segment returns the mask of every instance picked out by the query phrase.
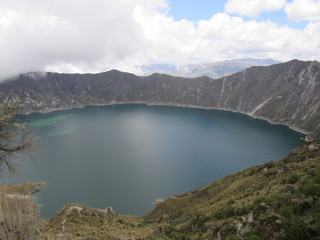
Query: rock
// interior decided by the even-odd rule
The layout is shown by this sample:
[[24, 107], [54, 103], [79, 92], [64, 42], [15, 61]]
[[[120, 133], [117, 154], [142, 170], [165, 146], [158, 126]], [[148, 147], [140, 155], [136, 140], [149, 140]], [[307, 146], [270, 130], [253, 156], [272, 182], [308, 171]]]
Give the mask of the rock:
[[253, 212], [251, 211], [248, 216], [247, 219], [248, 222], [251, 223], [252, 223], [254, 219], [253, 216]]
[[240, 236], [241, 235], [241, 231], [243, 224], [242, 223], [238, 223], [237, 225], [236, 223], [237, 232], [237, 236]]
[[217, 240], [221, 240], [221, 232], [219, 230], [217, 233]]
[[281, 168], [277, 171], [277, 175], [281, 174], [285, 171], [283, 170], [285, 169]]
[[79, 213], [77, 214], [81, 214], [81, 212], [83, 209], [83, 207], [75, 206], [70, 206], [66, 211], [66, 215], [68, 215], [74, 210], [75, 210]]
[[275, 222], [277, 225], [281, 225], [282, 223], [282, 221], [278, 219], [278, 220], [275, 221]]
[[[154, 200], [155, 207], [156, 206], [158, 206], [163, 202], [165, 201], [162, 199], [158, 199]], [[189, 196], [189, 195], [188, 194], [188, 196]]]
[[107, 208], [103, 210], [99, 209], [100, 212], [102, 212], [107, 216], [112, 216], [116, 215], [116, 213], [113, 209], [112, 207], [107, 207]]
[[238, 223], [236, 225], [236, 234], [238, 237], [242, 237], [246, 235], [245, 234], [251, 230], [251, 229], [250, 225], [246, 224]]
[[45, 182], [37, 182], [34, 184], [34, 188], [32, 194], [37, 192], [41, 190], [43, 190], [41, 189], [45, 186]]
[[291, 200], [293, 204], [297, 204], [301, 201], [298, 199], [293, 199]]
[[317, 146], [312, 143], [313, 144], [309, 144], [308, 147], [308, 148], [311, 152], [312, 150], [316, 150], [319, 148]]

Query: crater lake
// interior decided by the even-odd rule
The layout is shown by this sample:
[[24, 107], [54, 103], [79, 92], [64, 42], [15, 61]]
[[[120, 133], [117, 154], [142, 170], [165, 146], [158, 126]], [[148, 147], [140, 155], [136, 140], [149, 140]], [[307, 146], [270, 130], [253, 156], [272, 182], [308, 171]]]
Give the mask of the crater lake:
[[42, 181], [47, 183], [44, 189], [35, 194], [35, 201], [40, 207], [41, 216], [49, 218], [53, 216], [64, 206], [70, 203], [78, 203], [101, 209], [111, 206], [118, 214], [143, 215], [154, 208], [155, 200], [190, 191], [208, 184], [227, 175], [251, 166], [282, 159], [293, 149], [303, 143], [305, 135], [292, 130], [285, 126], [269, 124], [267, 121], [255, 119], [242, 114], [217, 110], [131, 104], [118, 105], [67, 110], [18, 116], [20, 120], [27, 123], [33, 130], [38, 147], [33, 154], [34, 162], [23, 156], [18, 156], [17, 162], [19, 173], [9, 179], [10, 185], [28, 181]]

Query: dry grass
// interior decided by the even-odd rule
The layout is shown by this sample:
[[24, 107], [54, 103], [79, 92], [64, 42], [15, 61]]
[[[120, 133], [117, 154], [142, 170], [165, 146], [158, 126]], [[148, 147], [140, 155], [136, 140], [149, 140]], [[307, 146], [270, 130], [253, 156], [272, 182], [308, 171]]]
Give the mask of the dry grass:
[[46, 239], [73, 239], [77, 240], [96, 239], [112, 239], [116, 240], [125, 239], [168, 239], [161, 233], [160, 226], [161, 225], [155, 224], [144, 225], [142, 217], [120, 215], [113, 213], [109, 214], [104, 210], [95, 209], [79, 204], [70, 204], [63, 208], [58, 215], [51, 219], [43, 231], [45, 235]]
[[[31, 193], [26, 192], [22, 186], [10, 186], [0, 185], [0, 239], [32, 239], [34, 240], [41, 239], [41, 235], [40, 230], [44, 225], [45, 221], [39, 217], [37, 207], [32, 203]], [[31, 186], [32, 184], [28, 183], [28, 184], [24, 186]], [[19, 191], [19, 189], [23, 189], [23, 191]]]

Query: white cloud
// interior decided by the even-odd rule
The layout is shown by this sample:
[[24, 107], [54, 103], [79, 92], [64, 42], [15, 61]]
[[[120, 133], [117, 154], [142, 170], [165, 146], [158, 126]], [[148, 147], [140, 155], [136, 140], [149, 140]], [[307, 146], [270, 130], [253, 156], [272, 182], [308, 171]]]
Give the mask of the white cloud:
[[164, 0], [93, 0], [89, 1], [81, 0], [44, 0], [40, 1], [36, 0], [0, 0], [0, 78], [28, 71], [88, 72], [97, 72], [114, 68], [125, 71], [141, 73], [137, 66], [144, 64], [162, 63], [181, 64], [209, 62], [241, 58], [272, 58], [285, 61], [294, 58], [310, 60], [320, 59], [320, 22], [310, 22], [304, 30], [297, 30], [271, 22], [246, 21], [241, 17], [232, 17], [225, 13], [217, 13], [211, 19], [195, 22], [185, 20], [177, 21], [167, 15], [168, 3]]
[[[184, 64], [192, 62], [209, 62], [229, 59], [246, 58], [272, 58], [285, 61], [295, 58], [304, 59], [320, 59], [320, 33], [316, 29], [316, 25], [309, 24], [305, 30], [298, 30], [292, 29], [287, 26], [280, 26], [270, 21], [265, 22], [249, 21], [245, 21], [240, 17], [232, 17], [224, 13], [218, 13], [209, 20], [203, 20], [196, 24], [192, 22], [184, 20], [176, 22], [173, 19], [161, 14], [146, 16], [138, 19], [148, 42], [148, 53], [152, 53], [145, 56], [149, 62], [155, 62], [161, 60], [166, 63]], [[313, 38], [310, 29], [315, 30]]]
[[[101, 69], [112, 63], [120, 61], [133, 54], [138, 50], [143, 47], [143, 40], [141, 37], [141, 30], [133, 18], [133, 13], [135, 8], [143, 4], [143, 0], [119, 0], [115, 1], [109, 0], [94, 0], [88, 1], [70, 0], [66, 1], [60, 0], [44, 0], [40, 1], [34, 0], [19, 0], [13, 1], [5, 0], [0, 2], [0, 72], [3, 76], [15, 74], [19, 72], [48, 69], [50, 65], [56, 65], [62, 63], [69, 65], [79, 65], [83, 71], [89, 71]], [[154, 7], [158, 5], [157, 0], [148, 2], [154, 3]]]
[[273, 11], [282, 9], [286, 3], [286, 0], [273, 0], [269, 1], [265, 0], [228, 0], [228, 1], [225, 5], [225, 11], [228, 13], [237, 13], [241, 15], [249, 16], [253, 17], [258, 15], [263, 12], [268, 11]]
[[313, 21], [320, 21], [320, 1], [318, 0], [294, 0], [293, 2], [289, 3], [286, 4], [285, 11], [287, 14], [288, 18], [294, 21], [300, 21], [304, 20]]

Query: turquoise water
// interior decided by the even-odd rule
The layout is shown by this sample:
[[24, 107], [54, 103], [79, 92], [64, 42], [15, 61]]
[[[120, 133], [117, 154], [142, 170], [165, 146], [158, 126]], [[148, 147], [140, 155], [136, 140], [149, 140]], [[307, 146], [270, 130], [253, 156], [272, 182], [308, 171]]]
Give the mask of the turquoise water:
[[250, 166], [281, 159], [303, 142], [304, 135], [296, 132], [284, 126], [270, 124], [265, 121], [254, 119], [244, 115], [225, 111], [172, 107], [137, 105], [118, 105], [102, 107], [92, 107], [41, 114], [34, 114], [19, 117], [32, 127], [39, 146], [34, 154], [35, 162], [22, 158], [18, 160], [20, 173], [10, 180], [11, 184], [27, 181], [47, 181], [46, 187], [36, 195], [36, 200], [41, 206], [41, 216], [52, 217], [65, 205], [71, 203], [79, 203], [98, 208], [113, 207], [117, 213], [135, 215], [144, 215], [154, 207], [154, 200], [189, 191], [208, 184], [228, 174], [239, 171]]

